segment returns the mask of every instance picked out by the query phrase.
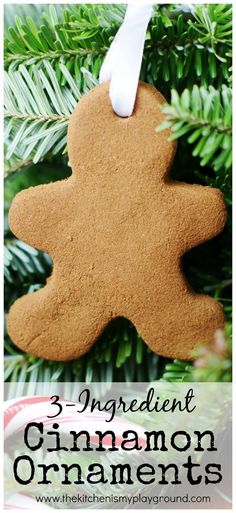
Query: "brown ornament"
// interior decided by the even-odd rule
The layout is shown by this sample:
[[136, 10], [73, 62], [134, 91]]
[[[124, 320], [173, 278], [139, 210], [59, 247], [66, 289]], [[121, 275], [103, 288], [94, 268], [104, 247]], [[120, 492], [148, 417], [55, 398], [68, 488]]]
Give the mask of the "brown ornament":
[[15, 344], [25, 351], [43, 358], [55, 360], [68, 360], [78, 358], [89, 349], [112, 319], [121, 315], [129, 319], [152, 350], [165, 357], [188, 359], [194, 346], [201, 341], [213, 342], [215, 330], [225, 325], [221, 305], [209, 296], [196, 294], [187, 283], [181, 268], [181, 256], [191, 248], [217, 235], [223, 228], [226, 218], [226, 210], [221, 192], [212, 188], [178, 182], [171, 179], [169, 172], [175, 152], [175, 143], [167, 141], [170, 131], [156, 132], [155, 127], [164, 120], [161, 108], [165, 98], [150, 85], [140, 83], [134, 113], [130, 118], [119, 118], [112, 110], [108, 92], [109, 84], [105, 83], [96, 87], [80, 100], [71, 117], [68, 132], [68, 150], [73, 174], [69, 179], [27, 189], [16, 195], [10, 210], [9, 219], [10, 227], [16, 236], [31, 245], [48, 253], [54, 259], [53, 272], [45, 287], [16, 301], [10, 311], [8, 319], [8, 332]]

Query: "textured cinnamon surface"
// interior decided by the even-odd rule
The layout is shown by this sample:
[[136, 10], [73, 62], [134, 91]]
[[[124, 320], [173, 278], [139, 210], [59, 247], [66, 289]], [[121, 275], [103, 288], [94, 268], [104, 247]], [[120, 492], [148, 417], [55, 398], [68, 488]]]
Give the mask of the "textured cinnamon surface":
[[108, 83], [98, 86], [81, 99], [71, 117], [68, 133], [68, 146], [72, 175], [69, 179], [24, 190], [15, 197], [9, 213], [10, 227], [16, 236], [31, 245], [50, 254], [54, 262], [52, 275], [43, 289], [18, 299], [11, 308], [8, 319], [8, 332], [15, 344], [25, 351], [44, 358], [56, 360], [67, 360], [76, 358], [87, 352], [110, 320], [118, 316], [126, 317], [135, 325], [141, 336], [154, 352], [167, 357], [189, 359], [192, 348], [200, 341], [213, 341], [214, 331], [225, 323], [221, 305], [209, 296], [196, 294], [189, 286], [181, 270], [181, 257], [189, 249], [217, 235], [223, 228], [226, 218], [226, 211], [221, 192], [215, 189], [172, 181], [168, 174], [175, 152], [175, 143], [166, 141], [170, 131], [155, 133], [155, 127], [164, 119], [160, 107], [165, 98], [152, 87], [140, 82], [134, 114], [129, 118], [120, 118], [113, 113], [108, 93]]

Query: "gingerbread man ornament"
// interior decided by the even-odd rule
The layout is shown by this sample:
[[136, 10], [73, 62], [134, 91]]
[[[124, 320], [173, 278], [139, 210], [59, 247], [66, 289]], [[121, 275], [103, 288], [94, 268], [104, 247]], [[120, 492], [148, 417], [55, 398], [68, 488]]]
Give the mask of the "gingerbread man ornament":
[[68, 148], [72, 174], [69, 179], [24, 190], [15, 197], [9, 215], [10, 226], [15, 235], [27, 243], [48, 253], [53, 258], [53, 272], [45, 287], [16, 301], [10, 311], [8, 319], [8, 332], [15, 344], [25, 351], [43, 358], [55, 360], [68, 360], [78, 358], [89, 349], [112, 319], [121, 316], [129, 319], [152, 350], [165, 357], [190, 359], [192, 349], [201, 341], [212, 342], [215, 330], [224, 326], [224, 318], [221, 305], [209, 296], [196, 294], [187, 283], [181, 268], [181, 256], [193, 247], [217, 235], [223, 228], [226, 218], [226, 210], [221, 192], [216, 189], [173, 181], [169, 174], [175, 151], [175, 143], [168, 141], [169, 131], [156, 132], [155, 127], [164, 120], [160, 105], [164, 102], [163, 96], [150, 85], [139, 83], [134, 114], [128, 118], [120, 118], [112, 110], [108, 92], [109, 84], [105, 83], [96, 87], [81, 99], [71, 116], [68, 132]]

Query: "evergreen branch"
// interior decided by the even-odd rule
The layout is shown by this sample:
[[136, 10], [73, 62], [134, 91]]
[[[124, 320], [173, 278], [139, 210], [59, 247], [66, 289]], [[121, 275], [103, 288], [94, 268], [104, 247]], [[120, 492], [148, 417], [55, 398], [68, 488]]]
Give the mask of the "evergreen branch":
[[[43, 16], [43, 25], [39, 27], [28, 15], [24, 22], [17, 16], [15, 27], [10, 27], [8, 39], [6, 39], [6, 68], [10, 67], [6, 75], [6, 96], [8, 103], [5, 114], [8, 123], [6, 133], [11, 135], [6, 141], [8, 148], [6, 160], [14, 159], [19, 161], [19, 169], [27, 161], [39, 162], [50, 150], [55, 154], [66, 151], [66, 135], [68, 120], [77, 99], [87, 88], [86, 79], [83, 69], [87, 65], [88, 72], [97, 78], [103, 57], [123, 18], [125, 7], [117, 6], [111, 9], [106, 6], [81, 5], [62, 8], [59, 20], [55, 7], [51, 6]], [[204, 83], [206, 74], [209, 70], [213, 81], [218, 75], [218, 70], [225, 75], [224, 68], [228, 69], [227, 63], [222, 63], [221, 67], [216, 67], [216, 55], [199, 40], [199, 32], [202, 27], [202, 22], [191, 19], [190, 15], [179, 14], [173, 18], [170, 11], [165, 14], [159, 10], [155, 10], [146, 40], [146, 52], [144, 56], [141, 78], [148, 76], [150, 83], [160, 82], [160, 89], [165, 88], [165, 83], [177, 83], [182, 80], [191, 81], [195, 78]], [[68, 104], [66, 110], [61, 108], [61, 101], [58, 109], [57, 95], [60, 90], [64, 103]], [[36, 109], [26, 109], [24, 104], [28, 106], [34, 99], [36, 95], [38, 105]], [[17, 64], [9, 67], [8, 55]], [[18, 99], [25, 97], [25, 102], [21, 102], [16, 106]], [[207, 9], [206, 14], [211, 20], [212, 14]], [[11, 166], [7, 165], [6, 173], [11, 172]], [[42, 111], [42, 101], [47, 105]], [[54, 104], [53, 109], [49, 108], [52, 100]], [[51, 79], [53, 87], [47, 87]], [[223, 46], [219, 51], [225, 52]], [[53, 88], [54, 95], [50, 95]], [[222, 43], [221, 36], [218, 42]], [[22, 138], [22, 144], [18, 143]], [[160, 80], [164, 82], [163, 87]], [[25, 65], [20, 64], [25, 61]]]
[[166, 115], [166, 120], [156, 129], [159, 131], [170, 127], [173, 133], [168, 140], [173, 140], [191, 132], [187, 140], [189, 144], [194, 144], [194, 149], [192, 153], [194, 157], [199, 157], [201, 166], [210, 165], [217, 174], [222, 168], [227, 171], [231, 168], [232, 160], [232, 90], [224, 84], [219, 92], [211, 86], [207, 88], [194, 85], [192, 91], [186, 90], [180, 95], [174, 90], [172, 90], [171, 101], [170, 105], [166, 105], [162, 108]]
[[[30, 3], [32, 4], [4, 4], [4, 26], [6, 31], [9, 26], [15, 26], [15, 17], [17, 16], [22, 18], [30, 17], [38, 27], [42, 21], [42, 16], [48, 16], [48, 6], [44, 4], [36, 4]], [[54, 8], [55, 8], [58, 19], [61, 20], [62, 16], [62, 12], [64, 7], [63, 4], [54, 4]]]
[[[80, 67], [85, 67], [97, 78], [105, 54], [123, 19], [124, 13], [124, 6], [91, 5], [69, 6], [62, 13], [62, 19], [58, 19], [54, 6], [50, 6], [48, 14], [43, 16], [43, 24], [38, 28], [36, 23], [28, 17], [23, 21], [17, 16], [15, 27], [9, 27], [8, 34], [5, 41], [5, 68], [13, 67], [15, 69], [22, 63], [29, 66], [48, 59], [56, 69], [61, 62], [67, 65], [79, 86], [84, 82], [80, 72]], [[148, 73], [151, 82], [155, 83], [158, 79], [159, 89], [161, 88], [161, 81], [170, 82], [171, 86], [176, 87], [181, 80], [189, 80], [193, 71], [195, 82], [199, 80], [201, 84], [205, 84], [210, 71], [212, 82], [216, 79], [221, 81], [229, 76], [228, 69], [231, 58], [229, 51], [230, 33], [225, 41], [217, 32], [214, 37], [214, 47], [210, 36], [206, 37], [208, 26], [204, 28], [205, 39], [202, 35], [202, 23], [197, 10], [194, 20], [191, 12], [182, 14], [172, 5], [171, 10], [164, 13], [159, 7], [155, 8], [146, 38], [143, 67], [143, 73]], [[205, 6], [206, 16], [212, 19], [211, 6]], [[217, 14], [221, 21], [223, 15], [228, 16], [227, 12]], [[221, 60], [222, 66], [217, 68], [217, 59]], [[179, 14], [173, 17], [173, 12]]]
[[32, 284], [45, 282], [46, 277], [51, 269], [51, 260], [48, 255], [42, 253], [28, 245], [22, 241], [15, 239], [5, 240], [4, 255], [4, 278], [6, 286], [16, 284], [16, 279], [18, 283], [18, 293], [19, 291], [19, 285]]
[[192, 376], [193, 368], [192, 364], [179, 360], [174, 360], [173, 362], [166, 364], [163, 375], [160, 381], [177, 382], [188, 382], [192, 381]]
[[18, 66], [20, 63], [25, 64], [31, 65], [32, 64], [36, 64], [40, 61], [50, 60], [68, 60], [68, 58], [83, 57], [87, 57], [89, 54], [93, 57], [100, 56], [104, 56], [109, 47], [102, 48], [98, 50], [100, 51], [87, 48], [78, 48], [74, 50], [67, 48], [68, 49], [50, 51], [46, 52], [41, 52], [33, 57], [28, 55], [29, 54], [24, 55], [20, 54], [13, 54], [10, 58], [6, 58], [5, 65], [7, 70], [11, 63], [17, 62]]
[[228, 4], [211, 4], [207, 5], [198, 5], [193, 6], [192, 11], [197, 22], [195, 28], [198, 32], [200, 36], [200, 41], [204, 44], [209, 42], [212, 50], [219, 59], [223, 62], [225, 62], [225, 57], [217, 55], [217, 44], [222, 43], [232, 48], [232, 5]]
[[64, 77], [67, 83], [62, 89], [59, 84], [56, 73], [49, 62], [44, 62], [44, 68], [34, 68], [32, 77], [28, 70], [22, 64], [17, 71], [11, 71], [5, 72], [5, 102], [4, 115], [6, 124], [5, 129], [5, 142], [7, 147], [6, 156], [6, 160], [14, 159], [19, 161], [19, 167], [22, 167], [23, 162], [33, 161], [35, 163], [41, 160], [50, 150], [54, 154], [64, 151], [66, 144], [66, 138], [68, 122], [70, 116], [75, 106], [81, 95], [77, 85], [66, 67], [61, 63], [60, 70]]
[[16, 19], [15, 27], [9, 27], [8, 34], [5, 41], [5, 54], [7, 67], [13, 61], [18, 59], [22, 62], [29, 59], [34, 62], [38, 60], [64, 57], [66, 54], [76, 56], [87, 56], [88, 52], [97, 55], [103, 55], [107, 50], [109, 46], [109, 38], [114, 36], [122, 22], [125, 10], [123, 6], [116, 5], [107, 7], [102, 5], [91, 5], [68, 6], [63, 11], [62, 16], [62, 20], [59, 20], [54, 6], [50, 5], [48, 14], [44, 13], [42, 18], [43, 24], [38, 28], [35, 22], [27, 16], [24, 23], [21, 18], [17, 16]]

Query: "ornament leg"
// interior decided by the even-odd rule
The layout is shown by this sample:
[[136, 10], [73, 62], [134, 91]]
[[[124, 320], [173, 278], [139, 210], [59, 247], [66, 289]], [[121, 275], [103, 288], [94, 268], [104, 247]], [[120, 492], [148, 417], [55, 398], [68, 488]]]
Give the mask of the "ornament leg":
[[192, 358], [192, 352], [196, 346], [202, 343], [213, 344], [215, 331], [219, 328], [223, 328], [224, 324], [224, 315], [221, 305], [212, 298], [208, 296], [196, 294], [188, 293], [181, 298], [170, 298], [169, 304], [161, 305], [156, 302], [155, 297], [151, 302], [153, 306], [143, 314], [141, 324], [139, 318], [135, 319], [135, 316], [132, 320], [140, 334], [152, 350], [158, 354], [166, 357], [187, 360]]
[[88, 350], [101, 333], [108, 321], [104, 313], [99, 310], [94, 304], [86, 305], [68, 305], [68, 309], [64, 307], [64, 298], [55, 296], [55, 289], [48, 291], [50, 287], [50, 282], [46, 287], [32, 294], [29, 294], [17, 300], [11, 308], [8, 317], [8, 332], [10, 336], [19, 347], [30, 354], [50, 360], [56, 360], [60, 361], [78, 358]]

